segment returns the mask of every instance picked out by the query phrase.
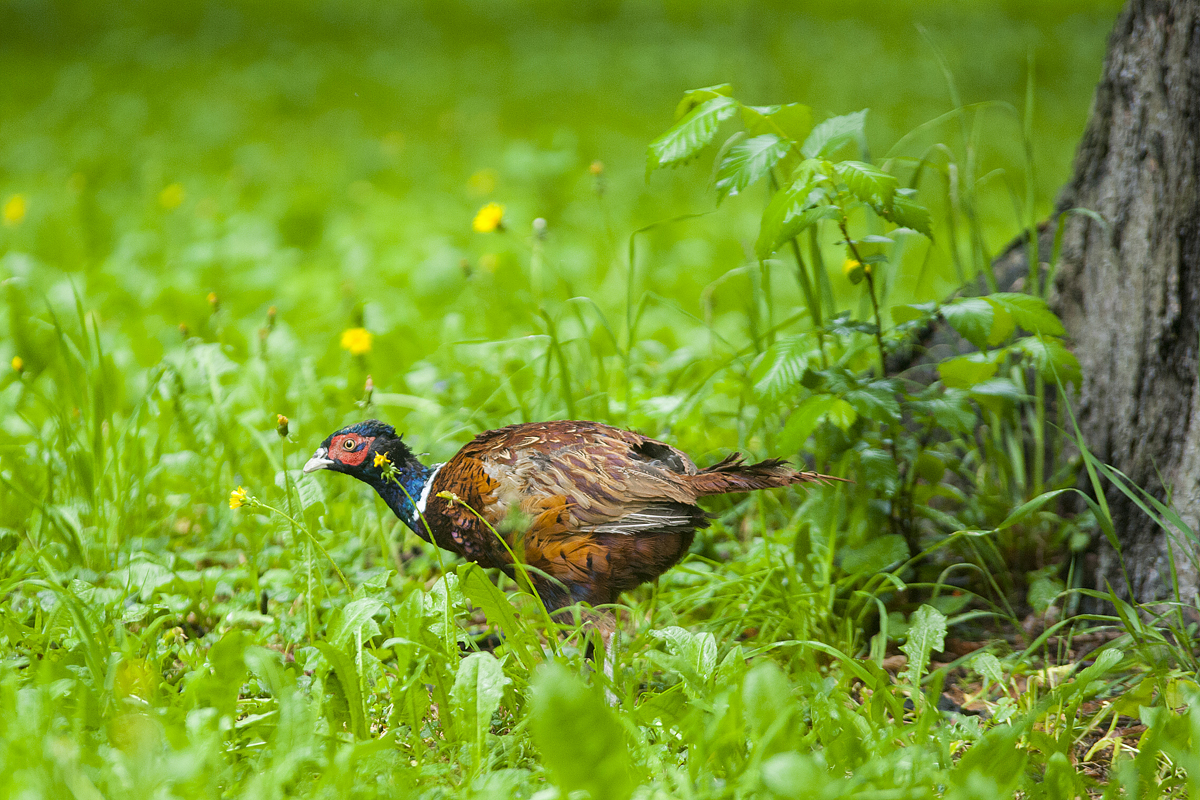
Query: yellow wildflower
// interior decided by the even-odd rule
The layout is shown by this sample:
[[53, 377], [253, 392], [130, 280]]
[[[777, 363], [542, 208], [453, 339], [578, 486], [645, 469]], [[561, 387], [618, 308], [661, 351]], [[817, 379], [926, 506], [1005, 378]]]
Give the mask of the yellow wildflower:
[[503, 218], [505, 207], [499, 203], [491, 202], [481, 208], [473, 220], [472, 227], [476, 232], [487, 233], [503, 229]]
[[864, 276], [871, 274], [871, 264], [863, 265], [858, 261], [849, 257], [843, 264], [843, 273], [851, 282], [856, 284], [862, 280]]
[[158, 197], [160, 205], [165, 209], [169, 210], [173, 210], [179, 207], [184, 201], [186, 197], [186, 193], [184, 187], [179, 183], [172, 183], [161, 190]]
[[19, 193], [10, 197], [3, 206], [2, 215], [3, 221], [6, 226], [15, 226], [21, 222], [25, 217], [27, 209], [27, 204], [24, 196]]
[[277, 414], [277, 433], [282, 438], [286, 438], [289, 433], [289, 419], [285, 416], [281, 414]]
[[24, 368], [24, 363], [23, 359], [19, 356], [14, 356], [11, 362], [12, 369], [17, 372], [22, 372]]
[[229, 499], [229, 505], [231, 509], [236, 509], [248, 504], [248, 495], [247, 490], [243, 487], [239, 486], [236, 490], [231, 491]]
[[353, 356], [360, 356], [370, 351], [372, 346], [372, 334], [364, 328], [360, 327], [345, 330], [342, 334], [340, 341], [341, 348], [348, 350]]
[[602, 175], [604, 171], [604, 165], [601, 161], [597, 160], [591, 163], [589, 170], [593, 176], [598, 177]]
[[392, 463], [389, 456], [385, 453], [376, 453], [374, 457], [374, 467], [378, 468]]

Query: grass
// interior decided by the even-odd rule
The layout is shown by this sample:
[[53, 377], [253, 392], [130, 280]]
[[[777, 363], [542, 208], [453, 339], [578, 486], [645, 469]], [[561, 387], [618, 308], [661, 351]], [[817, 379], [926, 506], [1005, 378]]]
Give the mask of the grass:
[[[1068, 169], [1115, 4], [851, 4], [813, 9], [619, 5], [404, 8], [309, 3], [284, 14], [271, 6], [94, 9], [86, 4], [0, 8], [6, 90], [0, 100], [1, 357], [13, 363], [0, 388], [0, 794], [13, 797], [560, 796], [578, 790], [608, 796], [1196, 796], [1197, 692], [1186, 605], [1060, 618], [1080, 592], [1072, 565], [1106, 512], [1064, 519], [1054, 501], [1076, 478], [1041, 445], [1062, 441], [1040, 388], [1066, 378], [1048, 340], [1008, 332], [985, 359], [945, 362], [932, 395], [876, 370], [879, 347], [897, 348], [927, 309], [988, 263], [993, 252], [1045, 214]], [[579, 627], [554, 630], [526, 597], [411, 537], [364, 485], [298, 469], [329, 430], [371, 414], [391, 421], [438, 461], [482, 430], [520, 420], [590, 417], [668, 438], [705, 464], [732, 450], [813, 460], [857, 484], [714, 501], [715, 521], [682, 565], [627, 598], [613, 683], [585, 664]], [[763, 184], [717, 205], [709, 192], [710, 148], [694, 165], [644, 178], [646, 145], [665, 129], [681, 90], [727, 80], [754, 103], [804, 100], [822, 117], [869, 107], [866, 153], [912, 182], [933, 213], [933, 240], [880, 250], [871, 281], [848, 281], [837, 230], [826, 229], [761, 262], [752, 255], [767, 194]], [[505, 204], [502, 230], [473, 233], [471, 217], [489, 200]], [[928, 425], [924, 437], [887, 416], [888, 398]], [[371, 347], [356, 356], [339, 344], [345, 329], [370, 331]], [[981, 717], [938, 711], [943, 689]], [[1170, 510], [1144, 499], [1149, 514], [1189, 535]], [[1109, 469], [1086, 460], [1095, 475], [1142, 497]], [[872, 217], [854, 212], [846, 222], [862, 240]], [[970, 321], [979, 308], [949, 305], [938, 312]], [[254, 500], [231, 510], [230, 492], [242, 485]]]

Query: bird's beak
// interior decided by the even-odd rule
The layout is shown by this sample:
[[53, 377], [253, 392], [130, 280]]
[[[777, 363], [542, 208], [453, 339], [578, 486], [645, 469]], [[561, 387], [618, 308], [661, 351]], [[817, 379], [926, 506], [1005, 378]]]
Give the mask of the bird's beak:
[[320, 447], [306, 463], [303, 468], [303, 473], [311, 473], [321, 469], [325, 469], [332, 465], [334, 461], [328, 457], [328, 450], [324, 447]]

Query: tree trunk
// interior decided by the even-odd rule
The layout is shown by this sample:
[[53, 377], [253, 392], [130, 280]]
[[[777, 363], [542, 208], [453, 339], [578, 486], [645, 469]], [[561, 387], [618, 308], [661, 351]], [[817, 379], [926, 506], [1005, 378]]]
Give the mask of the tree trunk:
[[[1076, 156], [1074, 178], [1060, 196], [1059, 211], [1082, 206], [1100, 213], [1109, 227], [1078, 215], [1067, 224], [1061, 261], [1055, 282], [1057, 308], [1072, 339], [1085, 376], [1076, 408], [1084, 437], [1093, 453], [1160, 499], [1172, 503], [1191, 530], [1200, 530], [1200, 186], [1200, 0], [1130, 0], [1115, 25], [1088, 126]], [[1197, 591], [1195, 536], [1170, 537], [1120, 492], [1111, 487], [1105, 492], [1128, 568], [1133, 596], [1142, 601], [1167, 597], [1173, 592], [1167, 550], [1173, 544], [1183, 598], [1190, 599]], [[1089, 576], [1102, 589], [1108, 580], [1121, 595], [1127, 593], [1116, 554], [1102, 541]]]

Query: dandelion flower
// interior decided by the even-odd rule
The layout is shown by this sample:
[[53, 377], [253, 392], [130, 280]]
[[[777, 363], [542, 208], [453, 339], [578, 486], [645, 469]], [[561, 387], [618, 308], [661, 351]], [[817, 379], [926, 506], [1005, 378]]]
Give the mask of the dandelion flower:
[[343, 349], [345, 349], [355, 356], [360, 356], [370, 351], [372, 346], [372, 334], [364, 328], [360, 327], [346, 329], [341, 335], [340, 344]]
[[160, 204], [164, 209], [173, 210], [179, 207], [184, 201], [186, 197], [186, 193], [184, 187], [179, 183], [172, 183], [161, 190], [158, 199]]
[[385, 453], [376, 453], [374, 457], [374, 467], [378, 468], [392, 463], [389, 456]]
[[231, 509], [236, 509], [244, 506], [248, 504], [248, 495], [247, 490], [243, 487], [239, 486], [236, 490], [231, 491], [229, 499], [229, 505]]
[[24, 363], [23, 359], [19, 356], [14, 356], [11, 362], [11, 366], [13, 370], [19, 373], [23, 371], [24, 367]]
[[481, 208], [473, 220], [472, 227], [476, 232], [487, 233], [503, 229], [503, 218], [505, 207], [499, 203], [491, 202]]
[[3, 219], [3, 223], [7, 226], [15, 226], [21, 222], [25, 217], [27, 209], [27, 204], [24, 196], [20, 194], [12, 195], [4, 204], [0, 215]]
[[289, 418], [281, 414], [277, 414], [277, 425], [276, 429], [278, 434], [281, 438], [286, 438], [289, 433]]

